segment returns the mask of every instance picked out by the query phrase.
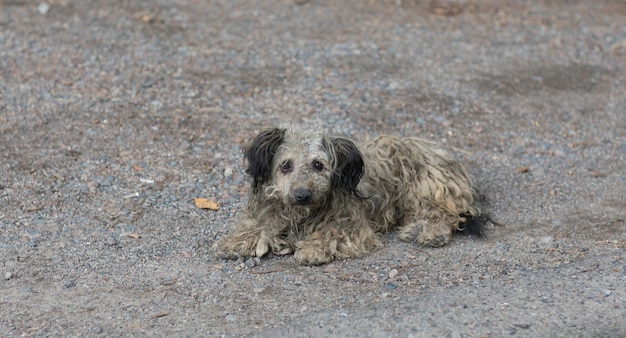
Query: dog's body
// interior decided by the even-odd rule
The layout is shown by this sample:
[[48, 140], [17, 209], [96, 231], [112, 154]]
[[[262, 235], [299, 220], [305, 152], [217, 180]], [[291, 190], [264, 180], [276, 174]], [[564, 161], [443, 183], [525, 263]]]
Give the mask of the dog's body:
[[292, 129], [273, 128], [262, 131], [244, 150], [248, 166], [247, 172], [252, 178], [252, 188], [247, 205], [232, 233], [218, 242], [216, 248], [219, 257], [226, 258], [262, 256], [271, 251], [280, 255], [293, 253], [296, 260], [304, 264], [323, 264], [335, 259], [360, 257], [383, 246], [378, 234], [394, 229], [399, 229], [399, 238], [404, 241], [415, 241], [426, 246], [441, 246], [446, 244], [455, 231], [460, 230], [480, 236], [483, 221], [476, 192], [463, 166], [437, 145], [418, 138], [398, 138], [390, 136], [381, 136], [359, 147], [348, 139], [328, 136], [322, 133]]

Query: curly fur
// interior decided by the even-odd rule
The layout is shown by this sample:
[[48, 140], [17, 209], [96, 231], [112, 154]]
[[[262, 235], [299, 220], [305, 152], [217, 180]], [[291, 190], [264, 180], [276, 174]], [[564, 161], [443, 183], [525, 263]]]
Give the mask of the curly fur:
[[243, 151], [248, 165], [246, 172], [252, 177], [252, 188], [247, 205], [231, 233], [214, 245], [219, 257], [235, 259], [241, 257], [262, 256], [271, 251], [276, 255], [294, 254], [295, 259], [304, 264], [323, 264], [336, 259], [360, 257], [381, 247], [380, 234], [396, 228], [401, 240], [435, 247], [445, 245], [455, 231], [481, 236], [483, 223], [489, 219], [479, 208], [476, 190], [462, 165], [436, 144], [417, 138], [399, 138], [391, 136], [381, 136], [360, 146], [345, 138], [328, 136], [323, 133], [296, 129], [272, 128], [261, 131]]

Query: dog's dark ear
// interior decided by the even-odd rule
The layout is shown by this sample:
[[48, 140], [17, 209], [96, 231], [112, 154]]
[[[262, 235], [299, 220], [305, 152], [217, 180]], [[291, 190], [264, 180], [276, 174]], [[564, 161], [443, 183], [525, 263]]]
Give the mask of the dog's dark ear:
[[345, 138], [333, 137], [324, 137], [322, 144], [325, 150], [329, 155], [334, 171], [331, 184], [335, 187], [339, 187], [351, 193], [357, 194], [356, 188], [363, 174], [364, 168], [364, 164], [362, 154], [353, 142]]
[[244, 153], [244, 157], [248, 164], [246, 171], [253, 179], [252, 186], [255, 191], [261, 185], [267, 182], [272, 173], [272, 169], [271, 167], [274, 156], [279, 147], [283, 142], [284, 136], [286, 129], [272, 128], [263, 130], [243, 149]]

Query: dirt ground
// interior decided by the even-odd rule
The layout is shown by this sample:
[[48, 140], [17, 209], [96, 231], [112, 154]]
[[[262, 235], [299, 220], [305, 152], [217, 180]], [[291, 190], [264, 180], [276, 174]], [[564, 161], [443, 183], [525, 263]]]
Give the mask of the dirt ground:
[[[623, 0], [382, 0], [340, 1], [294, 0], [264, 1], [152, 0], [144, 1], [0, 0], [0, 336], [255, 336], [482, 337], [519, 336], [626, 337], [626, 5]], [[248, 191], [240, 149], [260, 128], [281, 124], [297, 124], [360, 140], [379, 133], [423, 137], [443, 143], [463, 161], [489, 201], [491, 212], [507, 226], [492, 228], [484, 240], [458, 236], [445, 248], [424, 248], [398, 241], [393, 233], [385, 235], [385, 248], [364, 258], [311, 267], [297, 265], [291, 257], [265, 257], [259, 261], [219, 261], [209, 247], [228, 231]], [[219, 211], [196, 208], [194, 197], [219, 202]]]

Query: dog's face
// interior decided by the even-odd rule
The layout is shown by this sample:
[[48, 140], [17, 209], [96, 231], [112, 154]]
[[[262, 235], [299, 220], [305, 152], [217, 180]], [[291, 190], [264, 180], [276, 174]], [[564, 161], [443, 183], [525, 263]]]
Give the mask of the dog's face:
[[333, 190], [340, 190], [350, 193], [355, 193], [357, 185], [363, 173], [363, 160], [361, 154], [352, 141], [343, 138], [329, 137], [320, 133], [310, 132], [293, 132], [287, 129], [281, 129], [276, 128], [262, 131], [244, 150], [245, 157], [248, 162], [247, 173], [253, 177], [253, 193], [265, 193], [270, 197], [278, 198], [286, 205], [313, 209], [323, 205]]

